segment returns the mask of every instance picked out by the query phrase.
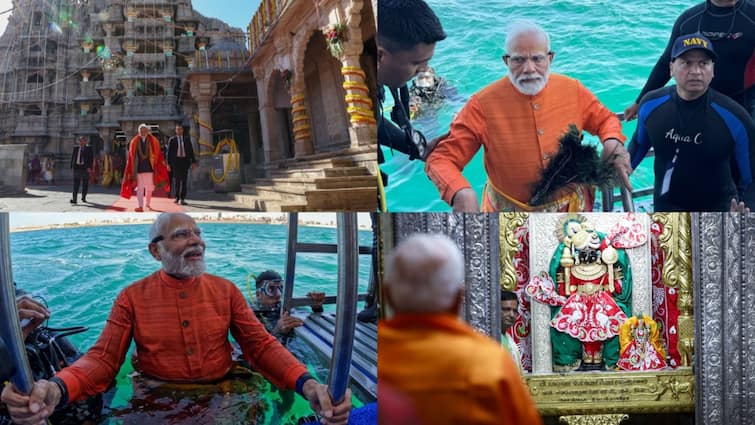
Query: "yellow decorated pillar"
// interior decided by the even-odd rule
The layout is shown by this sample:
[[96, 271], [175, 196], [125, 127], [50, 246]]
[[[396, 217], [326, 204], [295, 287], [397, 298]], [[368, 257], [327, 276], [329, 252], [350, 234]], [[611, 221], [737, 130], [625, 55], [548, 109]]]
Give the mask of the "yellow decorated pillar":
[[306, 155], [310, 155], [314, 153], [314, 148], [312, 135], [311, 120], [309, 113], [309, 108], [305, 90], [302, 83], [300, 86], [292, 90], [291, 104], [292, 108], [292, 116], [293, 130], [295, 142], [295, 156], [298, 157]]
[[366, 82], [366, 75], [363, 69], [359, 65], [358, 57], [347, 57], [344, 61], [341, 71], [344, 79], [343, 84], [345, 91], [345, 95], [346, 111], [349, 117], [351, 146], [355, 147], [366, 144], [374, 144], [376, 141], [376, 122], [374, 114], [374, 105], [370, 95], [368, 86]]
[[360, 59], [364, 51], [364, 43], [362, 31], [363, 8], [372, 6], [361, 0], [351, 0], [345, 4], [342, 22], [346, 22], [346, 31], [343, 37], [343, 55], [339, 58], [342, 64], [341, 71], [345, 93], [346, 112], [349, 118], [349, 129], [350, 143], [352, 148], [377, 145], [377, 128], [374, 110], [375, 106], [373, 100], [375, 93], [370, 93], [370, 87], [375, 87], [374, 71], [367, 75]]

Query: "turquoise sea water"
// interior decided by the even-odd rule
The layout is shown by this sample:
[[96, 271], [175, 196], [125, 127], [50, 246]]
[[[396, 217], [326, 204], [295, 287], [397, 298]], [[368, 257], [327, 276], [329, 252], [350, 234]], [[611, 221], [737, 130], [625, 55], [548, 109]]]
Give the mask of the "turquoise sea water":
[[[160, 265], [147, 252], [148, 225], [124, 225], [57, 229], [11, 233], [11, 255], [14, 279], [19, 287], [46, 299], [52, 314], [48, 327], [89, 326], [88, 332], [71, 336], [70, 340], [83, 352], [94, 344], [102, 329], [117, 294], [127, 285], [159, 269]], [[285, 271], [286, 225], [200, 223], [206, 244], [207, 272], [224, 277], [236, 283], [245, 295], [249, 297], [246, 282], [249, 273], [259, 273], [267, 269]], [[336, 295], [337, 256], [333, 254], [298, 254], [294, 297], [301, 297], [310, 291], [317, 290]], [[293, 423], [300, 417], [311, 414], [307, 402], [296, 395], [292, 408], [279, 412], [277, 407], [292, 395], [272, 390], [261, 395], [263, 405], [268, 406], [260, 423], [272, 424]], [[287, 346], [323, 382], [327, 382], [328, 371], [311, 348], [295, 337]], [[132, 393], [130, 355], [118, 375], [117, 392], [111, 408], [126, 412]], [[337, 243], [335, 228], [299, 227], [300, 242]], [[359, 275], [359, 293], [366, 292], [369, 279], [370, 256], [360, 256]], [[361, 246], [372, 246], [372, 233], [361, 231], [359, 237]], [[141, 416], [137, 422], [132, 419], [124, 423], [146, 423]], [[225, 421], [215, 418], [215, 423], [236, 423]], [[176, 420], [175, 424], [196, 423]], [[357, 407], [361, 402], [355, 399], [353, 403]], [[334, 311], [332, 304], [325, 309]]]
[[[636, 99], [652, 68], [666, 45], [674, 22], [680, 13], [698, 2], [686, 0], [637, 0], [622, 2], [603, 0], [488, 0], [472, 1], [450, 0], [427, 0], [441, 21], [448, 37], [437, 44], [434, 57], [430, 64], [439, 75], [447, 79], [459, 92], [459, 100], [448, 102], [435, 114], [420, 118], [414, 123], [430, 140], [445, 133], [455, 113], [459, 111], [468, 97], [492, 82], [503, 77], [507, 71], [501, 57], [504, 52], [505, 25], [513, 19], [522, 18], [536, 21], [550, 33], [552, 50], [556, 53], [551, 71], [577, 78], [612, 111], [621, 112]], [[424, 162], [408, 160], [406, 156], [383, 148], [387, 161], [383, 168], [391, 177], [386, 192], [389, 211], [449, 211], [450, 207], [440, 199], [438, 191], [424, 173]], [[486, 178], [481, 150], [463, 172], [479, 196]], [[647, 159], [634, 173], [631, 180], [635, 188], [652, 187], [652, 161]], [[623, 125], [626, 138], [631, 138], [636, 126], [636, 120]], [[595, 144], [597, 139], [585, 137]]]

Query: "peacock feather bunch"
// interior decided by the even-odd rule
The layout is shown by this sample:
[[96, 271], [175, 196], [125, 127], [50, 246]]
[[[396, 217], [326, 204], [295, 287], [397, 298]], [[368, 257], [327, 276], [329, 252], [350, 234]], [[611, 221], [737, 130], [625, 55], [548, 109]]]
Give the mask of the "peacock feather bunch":
[[557, 195], [561, 190], [569, 186], [580, 185], [589, 185], [604, 188], [613, 187], [618, 180], [617, 174], [613, 165], [614, 157], [610, 157], [605, 160], [601, 159], [595, 146], [581, 144], [582, 134], [574, 124], [570, 124], [567, 132], [561, 137], [559, 150], [541, 174], [541, 178], [532, 187], [532, 196], [529, 202], [529, 206], [538, 206], [553, 201], [553, 197]]

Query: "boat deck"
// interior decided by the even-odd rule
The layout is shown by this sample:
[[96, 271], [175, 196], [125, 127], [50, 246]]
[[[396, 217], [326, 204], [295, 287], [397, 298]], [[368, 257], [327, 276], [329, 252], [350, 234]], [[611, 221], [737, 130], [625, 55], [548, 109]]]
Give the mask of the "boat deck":
[[[352, 383], [375, 399], [377, 398], [377, 326], [372, 323], [364, 323], [357, 321], [354, 337], [354, 342], [350, 372]], [[296, 335], [305, 340], [321, 354], [325, 359], [330, 360], [332, 356], [333, 345], [335, 330], [335, 314], [331, 313], [309, 314], [293, 314], [304, 321], [304, 325], [296, 328]]]

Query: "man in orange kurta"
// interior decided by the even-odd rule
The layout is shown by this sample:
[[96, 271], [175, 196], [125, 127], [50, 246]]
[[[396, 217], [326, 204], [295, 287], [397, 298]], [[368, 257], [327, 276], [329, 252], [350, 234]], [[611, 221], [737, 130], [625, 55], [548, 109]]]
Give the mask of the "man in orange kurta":
[[138, 128], [139, 134], [134, 137], [129, 144], [121, 190], [121, 198], [130, 199], [135, 187], [137, 191], [138, 206], [135, 211], [142, 212], [144, 205], [143, 197], [146, 193], [146, 205], [149, 210], [152, 194], [155, 188], [164, 187], [166, 191], [170, 192], [170, 185], [168, 172], [165, 160], [161, 149], [159, 140], [149, 132], [149, 127], [145, 124], [140, 124]]
[[173, 383], [198, 383], [218, 381], [227, 375], [232, 366], [231, 345], [228, 339], [229, 330], [240, 346], [245, 358], [253, 368], [278, 387], [295, 390], [306, 399], [328, 424], [347, 424], [352, 394], [347, 390], [344, 400], [338, 404], [332, 403], [326, 386], [318, 383], [301, 363], [268, 332], [249, 307], [239, 289], [231, 281], [204, 273], [204, 245], [199, 228], [191, 217], [182, 213], [164, 213], [158, 217], [151, 229], [149, 249], [152, 256], [163, 264], [162, 269], [126, 287], [117, 297], [102, 333], [93, 347], [75, 363], [59, 372], [49, 381], [37, 381], [30, 397], [21, 394], [11, 385], [6, 386], [1, 396], [16, 423], [38, 423], [66, 402], [79, 400], [106, 390], [121, 368], [132, 340], [136, 343], [134, 368], [147, 377]]
[[483, 196], [483, 211], [489, 212], [507, 210], [533, 211], [592, 211], [593, 188], [572, 187], [559, 193], [547, 204], [533, 208], [527, 205], [532, 195], [532, 185], [540, 179], [540, 174], [558, 150], [561, 137], [567, 132], [569, 123], [598, 136], [603, 143], [603, 158], [616, 155], [614, 164], [624, 184], [629, 187], [628, 177], [631, 172], [628, 155], [623, 145], [624, 140], [619, 119], [603, 105], [579, 81], [549, 72], [554, 54], [550, 49], [549, 36], [542, 28], [532, 22], [520, 21], [511, 25], [506, 44], [507, 53], [503, 58], [509, 69], [509, 75], [484, 88], [473, 96], [452, 123], [448, 137], [440, 142], [427, 159], [426, 172], [439, 189], [441, 197], [457, 211], [479, 211], [477, 196], [461, 172], [480, 148], [485, 147], [484, 164], [488, 179]]
[[384, 386], [393, 396], [389, 405], [379, 404], [379, 418], [390, 417], [395, 404], [414, 417], [412, 423], [437, 425], [476, 424], [517, 424], [538, 425], [543, 423], [510, 355], [495, 341], [475, 331], [458, 317], [462, 302], [464, 287], [464, 259], [456, 245], [446, 235], [412, 235], [400, 244], [387, 260], [383, 288], [386, 300], [396, 314], [378, 325], [378, 348], [379, 394]]

